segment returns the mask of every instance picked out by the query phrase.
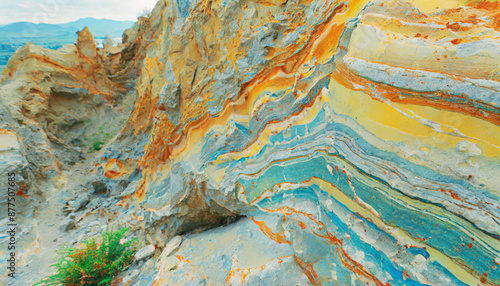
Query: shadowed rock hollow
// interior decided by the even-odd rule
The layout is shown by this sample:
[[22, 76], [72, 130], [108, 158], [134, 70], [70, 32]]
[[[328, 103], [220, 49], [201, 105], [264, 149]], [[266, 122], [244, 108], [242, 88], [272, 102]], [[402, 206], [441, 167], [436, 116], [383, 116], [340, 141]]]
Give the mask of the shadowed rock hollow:
[[422, 0], [403, 1], [175, 1], [161, 0], [148, 17], [142, 17], [124, 34], [121, 46], [97, 48], [88, 29], [79, 32], [78, 44], [51, 51], [28, 44], [11, 59], [0, 80], [0, 156], [2, 174], [16, 171], [19, 187], [20, 266], [18, 282], [30, 284], [46, 276], [59, 244], [76, 244], [108, 227], [128, 226], [144, 248], [138, 262], [114, 281], [118, 285], [494, 285], [500, 284], [500, 163], [500, 18], [498, 2], [452, 0], [437, 4]]

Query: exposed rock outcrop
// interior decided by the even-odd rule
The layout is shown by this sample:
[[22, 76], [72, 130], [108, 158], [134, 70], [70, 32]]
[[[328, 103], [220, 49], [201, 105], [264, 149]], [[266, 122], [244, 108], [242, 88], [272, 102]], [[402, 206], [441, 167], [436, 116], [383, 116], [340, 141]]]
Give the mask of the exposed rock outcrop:
[[[75, 242], [98, 232], [77, 227], [97, 220], [105, 224], [130, 227], [148, 255], [122, 276], [124, 282], [139, 285], [367, 285], [498, 285], [500, 280], [497, 261], [500, 253], [500, 142], [499, 138], [500, 90], [500, 40], [498, 2], [452, 0], [437, 4], [424, 0], [400, 1], [337, 0], [319, 1], [180, 1], [160, 0], [149, 17], [143, 17], [123, 35], [123, 49], [97, 50], [87, 30], [80, 32], [77, 45], [51, 52], [29, 45], [18, 52], [4, 72], [1, 107], [9, 111], [5, 126], [13, 147], [9, 161], [19, 169], [31, 168], [30, 174], [58, 172], [72, 178], [58, 190], [77, 206], [76, 230], [70, 228], [66, 240]], [[106, 119], [120, 131], [91, 150], [82, 150], [80, 139], [100, 129], [90, 118]], [[33, 176], [28, 185], [44, 179]]]
[[28, 44], [17, 52], [4, 71], [3, 84], [1, 88], [2, 104], [17, 108], [7, 108], [8, 114], [4, 114], [6, 124], [28, 143], [37, 145], [24, 149], [27, 160], [33, 165], [33, 171], [39, 174], [46, 174], [60, 169], [62, 165], [72, 164], [82, 159], [82, 139], [90, 134], [89, 129], [96, 129], [95, 125], [89, 128], [89, 122], [99, 116], [103, 119], [109, 117], [104, 113], [111, 113], [126, 90], [120, 85], [109, 80], [91, 34], [87, 29], [80, 32], [77, 45], [68, 45], [56, 51], [44, 49]]

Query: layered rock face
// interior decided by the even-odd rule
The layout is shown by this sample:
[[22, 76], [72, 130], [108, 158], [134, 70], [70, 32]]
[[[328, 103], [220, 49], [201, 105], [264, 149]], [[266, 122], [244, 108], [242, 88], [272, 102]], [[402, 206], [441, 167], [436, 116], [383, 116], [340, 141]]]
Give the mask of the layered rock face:
[[[40, 142], [34, 136], [52, 136], [72, 151], [47, 150], [51, 155], [67, 159], [59, 173], [75, 176], [59, 191], [93, 195], [75, 211], [79, 216], [77, 229], [69, 231], [77, 237], [92, 219], [106, 218], [111, 225], [130, 226], [143, 243], [156, 246], [154, 257], [133, 266], [141, 272], [126, 277], [129, 285], [500, 285], [500, 137], [500, 15], [498, 2], [473, 2], [454, 0], [434, 4], [424, 0], [400, 1], [177, 1], [161, 0], [148, 18], [141, 18], [135, 26], [124, 33], [124, 50], [109, 52], [107, 57], [81, 34], [78, 45], [52, 53], [26, 46], [37, 65], [19, 69], [26, 61], [22, 50], [8, 65], [2, 90], [15, 90], [9, 86], [22, 81], [24, 93], [16, 94], [7, 108], [47, 127], [38, 132], [11, 129], [29, 142]], [[74, 169], [75, 140], [84, 133], [69, 118], [48, 120], [65, 116], [56, 101], [66, 102], [88, 96], [69, 113], [82, 127], [94, 125], [83, 119], [111, 112], [129, 116], [121, 131], [100, 152], [83, 152], [81, 165]], [[15, 143], [24, 147], [23, 157], [11, 150], [8, 156], [15, 156], [21, 170], [36, 161], [27, 143]], [[130, 116], [119, 108], [134, 98]], [[36, 99], [42, 103], [21, 109], [27, 101]], [[32, 106], [45, 107], [41, 117]], [[70, 77], [75, 83], [70, 88], [64, 82]], [[106, 192], [105, 199], [91, 201]], [[97, 110], [88, 106], [109, 106]], [[44, 64], [56, 60], [58, 66]], [[19, 123], [21, 130], [28, 124]]]

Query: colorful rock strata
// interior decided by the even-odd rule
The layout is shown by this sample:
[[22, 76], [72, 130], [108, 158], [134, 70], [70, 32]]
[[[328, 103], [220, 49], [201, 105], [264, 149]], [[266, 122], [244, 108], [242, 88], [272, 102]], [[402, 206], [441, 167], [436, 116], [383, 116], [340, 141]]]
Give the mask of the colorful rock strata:
[[[312, 2], [291, 1], [275, 3], [190, 2], [184, 7], [160, 2], [155, 10], [168, 25], [162, 24], [146, 54], [144, 67], [139, 81], [134, 128], [138, 132], [153, 128], [140, 165], [143, 169], [143, 184], [135, 194], [156, 219], [164, 219], [170, 227], [176, 220], [176, 192], [184, 193], [185, 185], [179, 183], [186, 174], [203, 174], [207, 184], [221, 193], [205, 192], [206, 196], [225, 208], [246, 217], [236, 225], [185, 238], [177, 254], [159, 258], [155, 286], [188, 283], [267, 285], [287, 284], [340, 285], [362, 282], [378, 285], [463, 285], [500, 284], [500, 271], [496, 270], [499, 253], [499, 169], [500, 39], [495, 4], [442, 3], [430, 4], [425, 1], [402, 2], [336, 1]], [[229, 199], [237, 198], [245, 206], [236, 208]], [[150, 101], [150, 112], [138, 112]]]
[[[140, 232], [140, 237], [157, 247], [153, 258], [141, 266], [137, 285], [500, 285], [500, 3], [495, 1], [436, 0], [380, 1], [357, 0], [341, 1], [179, 1], [161, 0], [148, 18], [143, 18], [125, 33], [120, 68], [112, 77], [121, 84], [93, 81], [102, 89], [125, 88], [136, 100], [122, 132], [95, 158], [83, 184], [100, 184], [120, 200], [107, 208], [115, 224], [126, 225]], [[86, 58], [97, 55], [81, 52]]]

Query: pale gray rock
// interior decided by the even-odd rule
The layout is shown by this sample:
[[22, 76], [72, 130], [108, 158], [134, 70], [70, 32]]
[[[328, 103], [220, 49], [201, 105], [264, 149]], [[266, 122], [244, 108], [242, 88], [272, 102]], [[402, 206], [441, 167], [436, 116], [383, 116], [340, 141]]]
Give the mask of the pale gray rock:
[[80, 194], [75, 200], [71, 201], [68, 203], [69, 207], [68, 209], [72, 211], [78, 211], [80, 210], [87, 205], [90, 201], [90, 196], [87, 194]]
[[59, 230], [65, 232], [69, 231], [74, 228], [76, 227], [75, 217], [67, 217], [61, 224], [59, 228]]
[[132, 285], [134, 284], [130, 284], [135, 282], [140, 273], [140, 271], [136, 269], [132, 270], [127, 276], [125, 276], [121, 283], [121, 285]]
[[147, 259], [153, 256], [153, 255], [155, 251], [155, 247], [153, 245], [149, 245], [140, 249], [135, 255], [135, 262], [139, 262]]

